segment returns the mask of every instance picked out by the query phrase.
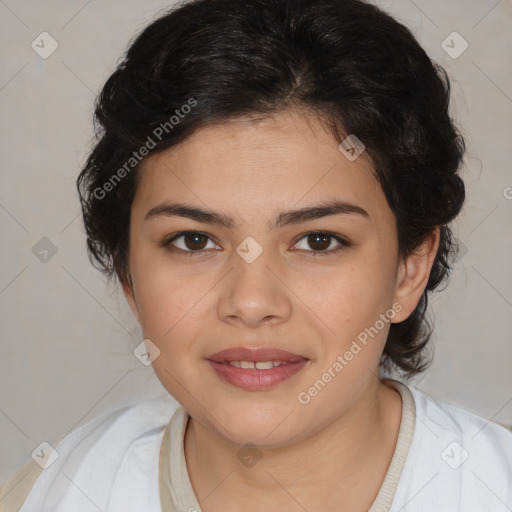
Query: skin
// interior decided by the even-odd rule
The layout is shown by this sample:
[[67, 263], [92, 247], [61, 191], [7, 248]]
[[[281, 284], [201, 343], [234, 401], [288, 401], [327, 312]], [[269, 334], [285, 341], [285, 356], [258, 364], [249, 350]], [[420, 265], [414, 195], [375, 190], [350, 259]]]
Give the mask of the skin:
[[[375, 177], [366, 152], [351, 162], [339, 151], [338, 144], [316, 116], [300, 111], [288, 111], [257, 121], [247, 118], [202, 128], [181, 144], [146, 158], [140, 166], [140, 181], [131, 210], [130, 243], [130, 283], [122, 285], [127, 299], [145, 335], [162, 351], [152, 364], [165, 389], [181, 403], [191, 416], [185, 435], [185, 454], [189, 475], [203, 512], [279, 510], [286, 511], [327, 510], [366, 511], [376, 498], [394, 452], [401, 416], [401, 395], [378, 378], [378, 369], [390, 322], [305, 406], [296, 399], [300, 391], [307, 391], [366, 328], [374, 325], [379, 316], [398, 303], [402, 308], [391, 321], [400, 322], [411, 314], [424, 291], [439, 242], [439, 228], [405, 262], [398, 258], [396, 220]], [[243, 390], [220, 380], [205, 358], [218, 351], [240, 345], [277, 347], [310, 359], [302, 371], [274, 387], [259, 391]], [[336, 198], [362, 207], [370, 215], [338, 214], [269, 230], [268, 225], [281, 211], [317, 205]], [[163, 202], [179, 202], [232, 216], [235, 225], [228, 228], [181, 217], [160, 215], [144, 220], [147, 211]], [[248, 235], [254, 238], [264, 251], [251, 264], [242, 259], [235, 250]], [[333, 238], [308, 241], [307, 232], [328, 231], [349, 240], [352, 245], [336, 253], [313, 256], [322, 249], [333, 250], [341, 245]], [[261, 457], [253, 467], [244, 466], [236, 455], [245, 443], [253, 443]], [[197, 230], [211, 238], [179, 238], [166, 247], [160, 244], [182, 230]], [[195, 247], [204, 254], [192, 254]]]

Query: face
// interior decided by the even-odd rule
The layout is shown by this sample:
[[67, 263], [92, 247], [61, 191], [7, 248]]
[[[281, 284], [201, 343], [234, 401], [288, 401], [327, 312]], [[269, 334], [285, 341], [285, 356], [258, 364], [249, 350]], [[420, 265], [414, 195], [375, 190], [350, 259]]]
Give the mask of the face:
[[[391, 323], [405, 319], [414, 308], [423, 290], [421, 277], [410, 280], [416, 265], [407, 266], [398, 260], [396, 222], [364, 153], [351, 162], [316, 117], [289, 111], [257, 122], [246, 119], [200, 129], [183, 143], [141, 162], [140, 181], [131, 210], [129, 261], [133, 287], [124, 286], [125, 293], [144, 334], [161, 352], [152, 365], [162, 384], [198, 422], [232, 442], [275, 446], [284, 445], [315, 434], [344, 414], [378, 373], [379, 362]], [[237, 368], [225, 360], [270, 361], [288, 362], [267, 368]], [[263, 353], [252, 359], [250, 350], [260, 348], [281, 350], [293, 354]], [[223, 350], [244, 347], [247, 352], [219, 355]], [[317, 208], [337, 203], [337, 208]]]

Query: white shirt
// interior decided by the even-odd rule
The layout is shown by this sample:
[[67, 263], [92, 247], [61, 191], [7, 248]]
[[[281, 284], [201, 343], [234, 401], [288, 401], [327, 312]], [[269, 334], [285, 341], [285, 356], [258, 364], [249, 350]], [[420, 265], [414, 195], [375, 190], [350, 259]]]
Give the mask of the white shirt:
[[[183, 446], [183, 441], [189, 414], [168, 394], [160, 398], [125, 407], [99, 416], [66, 437], [55, 446], [58, 457], [44, 470], [33, 459], [13, 474], [0, 489], [0, 512], [192, 512], [201, 512], [187, 472]], [[369, 512], [510, 512], [512, 508], [512, 432], [499, 425], [446, 402], [438, 402], [414, 386], [388, 379], [388, 383], [396, 388], [402, 396], [402, 416], [396, 448], [382, 486]], [[51, 448], [41, 450], [41, 461], [50, 460]]]

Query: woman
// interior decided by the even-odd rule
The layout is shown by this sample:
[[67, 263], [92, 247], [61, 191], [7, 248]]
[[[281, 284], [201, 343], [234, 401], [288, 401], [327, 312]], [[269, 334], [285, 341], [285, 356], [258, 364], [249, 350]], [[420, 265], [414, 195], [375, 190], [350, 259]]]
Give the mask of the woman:
[[98, 139], [78, 180], [90, 256], [108, 277], [117, 277], [144, 336], [135, 354], [153, 368], [169, 396], [98, 417], [54, 446], [41, 450], [39, 465], [32, 460], [2, 487], [3, 511], [127, 510], [202, 511], [317, 510], [340, 511], [506, 511], [512, 504], [512, 432], [452, 405], [437, 402], [413, 386], [382, 375], [395, 369], [405, 379], [426, 369], [425, 353], [431, 330], [424, 319], [428, 295], [446, 278], [455, 249], [449, 224], [461, 212], [465, 187], [459, 175], [465, 143], [448, 115], [450, 88], [445, 71], [430, 60], [408, 29], [375, 6], [356, 0], [197, 0], [183, 4], [157, 19], [140, 34], [104, 87], [97, 104]]

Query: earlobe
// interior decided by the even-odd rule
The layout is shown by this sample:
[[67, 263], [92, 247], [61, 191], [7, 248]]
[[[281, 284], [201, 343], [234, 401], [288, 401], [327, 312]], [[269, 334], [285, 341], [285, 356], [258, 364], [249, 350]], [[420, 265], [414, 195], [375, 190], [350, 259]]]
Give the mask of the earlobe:
[[135, 296], [133, 285], [131, 282], [123, 281], [122, 286], [123, 292], [132, 312], [136, 319], [140, 325], [140, 318]]
[[428, 281], [434, 260], [439, 246], [440, 236], [440, 230], [438, 225], [430, 235], [429, 235], [421, 246], [412, 253], [404, 260], [399, 263], [399, 268], [397, 274], [397, 279], [393, 303], [399, 303], [402, 307], [401, 311], [393, 318], [393, 323], [398, 323], [406, 319], [415, 309], [423, 293]]

